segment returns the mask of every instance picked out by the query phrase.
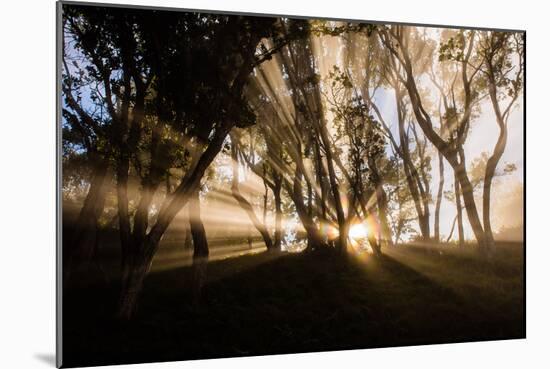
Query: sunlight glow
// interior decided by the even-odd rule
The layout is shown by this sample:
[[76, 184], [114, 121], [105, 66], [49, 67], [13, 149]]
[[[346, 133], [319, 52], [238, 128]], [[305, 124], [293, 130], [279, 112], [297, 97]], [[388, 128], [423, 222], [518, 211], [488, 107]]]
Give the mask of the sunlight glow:
[[355, 240], [359, 239], [363, 239], [367, 237], [368, 233], [368, 229], [363, 223], [359, 223], [352, 226], [351, 227], [349, 231], [349, 237]]

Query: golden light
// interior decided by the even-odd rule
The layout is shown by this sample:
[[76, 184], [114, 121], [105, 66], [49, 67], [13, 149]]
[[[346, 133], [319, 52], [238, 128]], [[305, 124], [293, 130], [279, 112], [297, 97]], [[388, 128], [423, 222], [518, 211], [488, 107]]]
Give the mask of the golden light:
[[321, 223], [320, 226], [320, 231], [322, 235], [326, 236], [329, 240], [333, 240], [337, 238], [339, 234], [339, 229], [334, 226], [330, 224], [326, 223]]
[[368, 233], [367, 227], [362, 223], [359, 223], [352, 226], [351, 227], [349, 231], [349, 237], [355, 240], [359, 239], [363, 239], [367, 237]]

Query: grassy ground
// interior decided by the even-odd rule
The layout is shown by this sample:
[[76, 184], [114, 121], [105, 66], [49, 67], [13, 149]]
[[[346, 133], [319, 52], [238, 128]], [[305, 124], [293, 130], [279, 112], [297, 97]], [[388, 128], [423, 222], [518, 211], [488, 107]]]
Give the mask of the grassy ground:
[[64, 306], [64, 366], [92, 365], [285, 353], [514, 338], [525, 337], [523, 265], [523, 246], [501, 244], [494, 258], [488, 263], [469, 251], [452, 251], [448, 248], [398, 247], [387, 251], [383, 257], [349, 258], [345, 262], [331, 255], [315, 254], [248, 255], [208, 263], [208, 277], [200, 309], [191, 309], [188, 281], [190, 271], [188, 266], [156, 271], [147, 278], [136, 319], [130, 323], [120, 323], [110, 318], [117, 295], [116, 287], [101, 287], [71, 290], [66, 295]]

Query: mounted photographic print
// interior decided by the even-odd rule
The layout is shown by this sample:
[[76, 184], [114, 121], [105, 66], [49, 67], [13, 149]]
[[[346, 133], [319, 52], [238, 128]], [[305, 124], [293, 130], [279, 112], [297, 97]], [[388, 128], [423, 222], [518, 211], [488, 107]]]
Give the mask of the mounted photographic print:
[[62, 2], [58, 3], [58, 366], [72, 367], [373, 348], [395, 346], [525, 338], [524, 155], [524, 112], [525, 31], [518, 31], [208, 11]]

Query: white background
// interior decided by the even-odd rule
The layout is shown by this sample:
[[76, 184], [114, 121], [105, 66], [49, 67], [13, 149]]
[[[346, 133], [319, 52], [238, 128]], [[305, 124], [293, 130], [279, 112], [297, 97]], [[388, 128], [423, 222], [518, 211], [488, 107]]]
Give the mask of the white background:
[[[175, 368], [184, 365], [188, 368], [204, 369], [220, 367], [246, 369], [259, 367], [268, 368], [300, 367], [330, 368], [348, 366], [354, 367], [461, 368], [495, 368], [548, 367], [550, 296], [548, 221], [548, 166], [550, 86], [549, 24], [550, 14], [542, 2], [464, 0], [445, 1], [395, 0], [340, 0], [331, 2], [286, 0], [267, 1], [235, 0], [164, 0], [126, 1], [132, 4], [316, 16], [521, 29], [527, 29], [527, 166], [528, 170], [527, 191], [527, 340], [381, 349], [309, 354], [141, 365], [134, 368]], [[53, 367], [55, 346], [55, 3], [51, 0], [23, 1], [9, 0], [2, 3], [0, 28], [0, 108], [0, 368], [30, 368]]]

